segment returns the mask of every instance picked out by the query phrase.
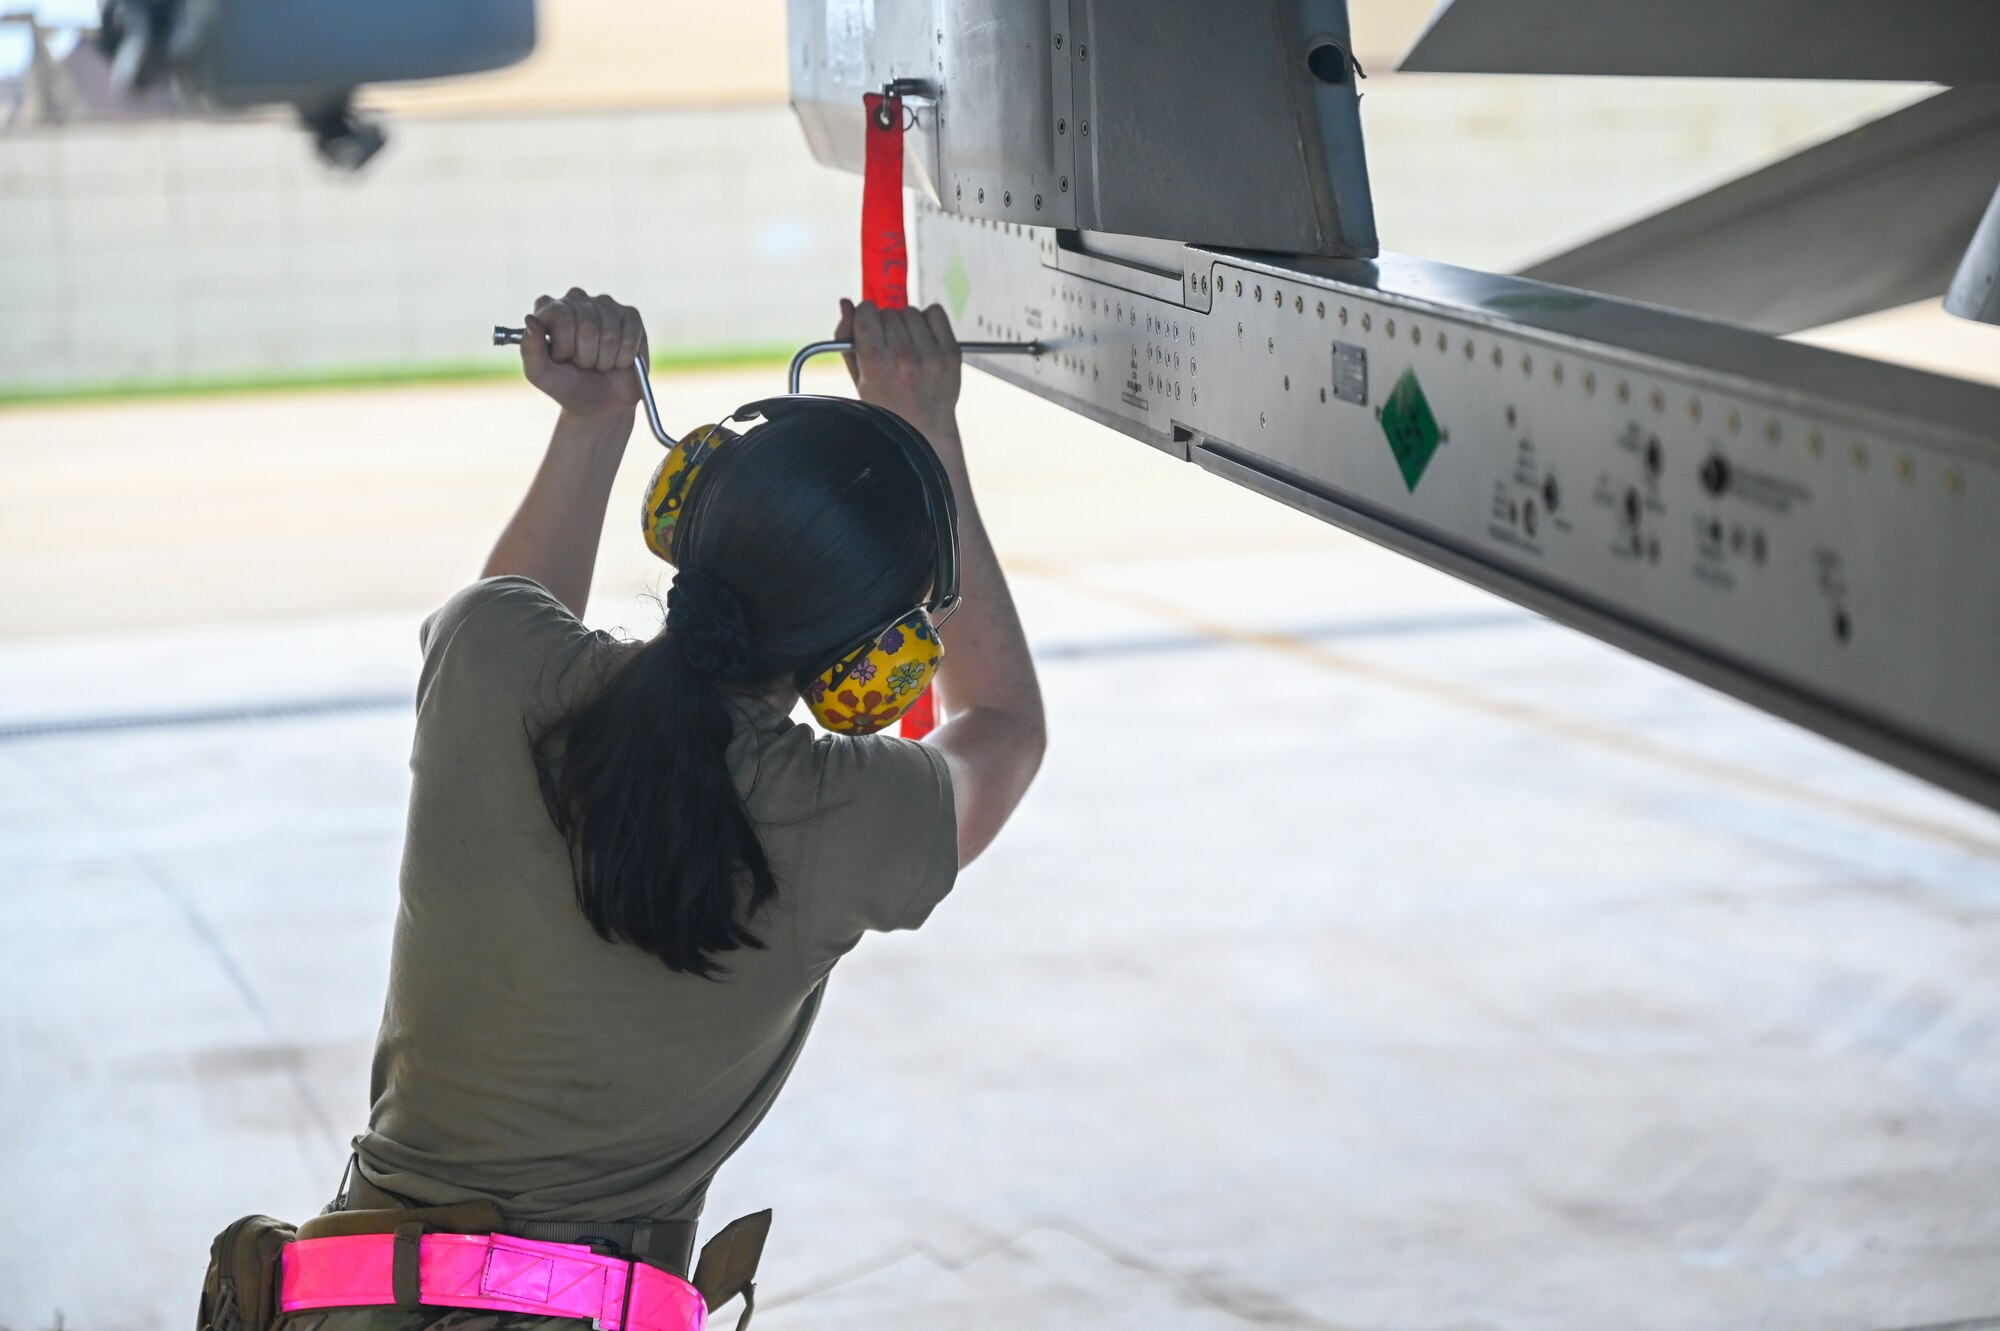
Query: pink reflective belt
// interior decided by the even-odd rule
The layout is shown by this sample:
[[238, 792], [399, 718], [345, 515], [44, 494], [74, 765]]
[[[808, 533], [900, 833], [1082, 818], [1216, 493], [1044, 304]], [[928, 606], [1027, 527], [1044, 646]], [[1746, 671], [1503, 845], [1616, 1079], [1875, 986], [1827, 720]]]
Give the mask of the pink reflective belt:
[[[597, 1254], [586, 1245], [527, 1240], [509, 1235], [422, 1234], [416, 1265], [416, 1301], [422, 1305], [589, 1319], [599, 1331], [704, 1331], [707, 1310], [702, 1295], [689, 1282], [646, 1264]], [[282, 1312], [338, 1307], [397, 1305], [395, 1233], [297, 1240], [282, 1249], [279, 1306]]]

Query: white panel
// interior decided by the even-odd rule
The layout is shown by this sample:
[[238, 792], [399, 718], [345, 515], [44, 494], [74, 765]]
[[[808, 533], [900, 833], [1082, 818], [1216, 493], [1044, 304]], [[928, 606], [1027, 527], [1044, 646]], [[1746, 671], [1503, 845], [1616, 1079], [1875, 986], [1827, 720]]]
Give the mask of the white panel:
[[56, 162], [59, 134], [43, 130], [23, 129], [0, 137], [0, 197], [25, 196], [48, 196], [58, 191]]
[[0, 274], [46, 260], [56, 251], [67, 210], [59, 199], [43, 192], [11, 194], [0, 191]]
[[[0, 390], [184, 374], [203, 377], [351, 365], [458, 363], [490, 353], [481, 336], [494, 321], [515, 322], [536, 295], [579, 283], [633, 300], [652, 316], [662, 344], [696, 349], [803, 341], [830, 328], [835, 298], [855, 288], [859, 181], [812, 165], [788, 112], [772, 108], [421, 120], [391, 125], [391, 146], [358, 177], [325, 172], [290, 124], [178, 122], [133, 134], [129, 126], [0, 138], [0, 283], [16, 304], [54, 318], [87, 311], [95, 363], [80, 366], [63, 340], [60, 355], [0, 337]], [[71, 153], [105, 188], [129, 186], [131, 163], [160, 174], [154, 187], [68, 195], [56, 177], [57, 144], [89, 140]], [[121, 312], [134, 300], [145, 308], [121, 329]]]
[[165, 131], [156, 124], [132, 127], [77, 126], [53, 136], [56, 150], [55, 180], [66, 195], [97, 198], [163, 190], [168, 182], [167, 160], [163, 150]]
[[240, 188], [272, 189], [289, 176], [300, 154], [310, 152], [293, 126], [279, 123], [213, 123], [194, 121], [174, 123], [166, 129], [162, 142], [161, 158], [171, 166], [175, 188], [185, 191]]
[[[921, 211], [918, 267], [925, 294], [943, 292], [955, 267], [969, 292], [963, 327], [974, 335], [1046, 338], [1049, 355], [992, 362], [990, 371], [1296, 506], [1374, 537], [1967, 793], [2000, 804], [2000, 565], [1990, 554], [2000, 523], [2000, 391], [1796, 345], [1660, 310], [1388, 255], [1377, 264], [1305, 264], [1186, 249], [1185, 301], [1053, 269], [1058, 253], [1048, 234]], [[1408, 373], [1443, 438], [1423, 467], [1405, 467], [1391, 445], [1392, 392]], [[1366, 361], [1366, 401], [1347, 390], [1356, 358]]]

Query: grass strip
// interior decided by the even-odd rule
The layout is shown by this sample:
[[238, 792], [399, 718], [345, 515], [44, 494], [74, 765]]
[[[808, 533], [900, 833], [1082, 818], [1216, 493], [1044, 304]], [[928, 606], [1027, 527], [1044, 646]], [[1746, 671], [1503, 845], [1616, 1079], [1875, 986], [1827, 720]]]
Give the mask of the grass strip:
[[[489, 381], [519, 376], [519, 362], [515, 354], [502, 355], [497, 351], [490, 359], [407, 366], [361, 366], [309, 371], [286, 371], [243, 375], [118, 381], [47, 388], [29, 387], [0, 388], [0, 408], [96, 404], [136, 399], [357, 389]], [[758, 368], [787, 364], [796, 347], [770, 344], [668, 350], [656, 354], [650, 363], [656, 375], [739, 368]]]

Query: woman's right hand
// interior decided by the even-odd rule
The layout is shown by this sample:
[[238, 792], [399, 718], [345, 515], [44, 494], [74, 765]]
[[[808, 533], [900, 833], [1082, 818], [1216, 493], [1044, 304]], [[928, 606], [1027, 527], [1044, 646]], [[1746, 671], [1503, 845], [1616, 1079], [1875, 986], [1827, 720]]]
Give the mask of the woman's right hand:
[[913, 308], [883, 309], [865, 301], [859, 305], [842, 299], [840, 320], [834, 335], [855, 345], [844, 357], [860, 398], [898, 414], [938, 445], [945, 437], [956, 437], [955, 410], [961, 383], [961, 354], [947, 314], [936, 303], [921, 311]]
[[961, 602], [939, 634], [949, 645], [936, 680], [943, 724], [927, 739], [943, 756], [950, 772], [961, 867], [978, 856], [1007, 822], [1038, 770], [1046, 745], [1046, 719], [1031, 655], [1001, 568], [974, 501], [954, 414], [961, 383], [961, 351], [942, 308], [885, 310], [844, 301], [837, 336], [855, 343], [847, 362], [862, 399], [899, 414], [929, 440], [950, 475], [956, 497]]
[[581, 288], [573, 288], [560, 300], [543, 295], [525, 321], [527, 332], [521, 343], [524, 372], [531, 383], [558, 403], [566, 414], [581, 418], [610, 418], [622, 415], [628, 423], [640, 396], [632, 365], [647, 347], [641, 313], [604, 295], [589, 296]]

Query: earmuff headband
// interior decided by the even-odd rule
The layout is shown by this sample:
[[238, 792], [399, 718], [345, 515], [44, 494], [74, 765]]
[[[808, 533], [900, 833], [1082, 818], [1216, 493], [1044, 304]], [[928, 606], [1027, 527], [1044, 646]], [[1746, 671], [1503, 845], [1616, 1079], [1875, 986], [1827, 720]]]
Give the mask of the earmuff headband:
[[769, 421], [807, 411], [834, 411], [870, 421], [886, 431], [919, 476], [927, 515], [934, 534], [935, 566], [931, 594], [924, 606], [940, 624], [959, 603], [960, 570], [955, 496], [948, 472], [927, 439], [900, 416], [878, 406], [849, 398], [799, 394], [764, 399], [739, 407], [724, 423], [760, 418]]
[[934, 678], [944, 650], [936, 629], [960, 600], [957, 513], [950, 476], [928, 441], [914, 427], [885, 409], [846, 398], [793, 395], [748, 403], [717, 424], [695, 431], [669, 450], [655, 473], [642, 516], [648, 547], [669, 563], [678, 563], [687, 527], [700, 528], [694, 515], [716, 491], [713, 478], [730, 468], [738, 433], [727, 428], [731, 422], [777, 419], [807, 411], [860, 417], [888, 435], [916, 474], [933, 535], [934, 567], [928, 599], [842, 647], [838, 653], [797, 675], [797, 683], [817, 721], [836, 733], [867, 734], [886, 726], [916, 701]]

